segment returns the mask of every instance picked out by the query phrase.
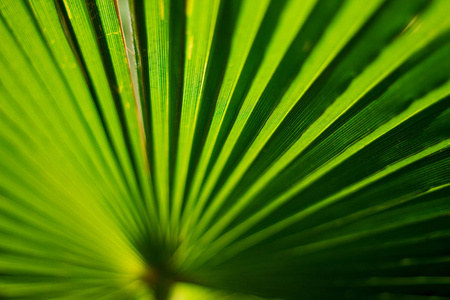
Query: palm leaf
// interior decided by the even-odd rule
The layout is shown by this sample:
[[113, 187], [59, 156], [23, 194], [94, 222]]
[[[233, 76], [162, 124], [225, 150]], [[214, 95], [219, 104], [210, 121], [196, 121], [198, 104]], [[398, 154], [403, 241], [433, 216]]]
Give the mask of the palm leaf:
[[0, 0], [0, 231], [0, 299], [406, 299], [446, 299], [450, 297], [450, 38], [450, 2], [446, 0], [307, 0], [149, 0], [72, 0], [34, 1]]

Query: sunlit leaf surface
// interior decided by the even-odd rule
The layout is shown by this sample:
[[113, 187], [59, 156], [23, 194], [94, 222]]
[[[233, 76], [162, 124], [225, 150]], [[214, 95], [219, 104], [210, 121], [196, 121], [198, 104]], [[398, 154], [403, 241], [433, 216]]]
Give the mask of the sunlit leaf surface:
[[151, 299], [160, 300], [363, 299], [438, 300], [450, 297], [450, 0], [0, 0], [0, 299]]

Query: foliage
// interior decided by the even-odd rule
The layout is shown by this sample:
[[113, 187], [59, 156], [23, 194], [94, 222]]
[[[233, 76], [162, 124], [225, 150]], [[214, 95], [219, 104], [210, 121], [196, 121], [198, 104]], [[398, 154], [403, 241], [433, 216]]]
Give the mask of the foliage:
[[131, 0], [120, 3], [112, 0], [0, 0], [0, 298], [9, 299], [284, 299], [447, 299], [450, 291], [450, 0]]

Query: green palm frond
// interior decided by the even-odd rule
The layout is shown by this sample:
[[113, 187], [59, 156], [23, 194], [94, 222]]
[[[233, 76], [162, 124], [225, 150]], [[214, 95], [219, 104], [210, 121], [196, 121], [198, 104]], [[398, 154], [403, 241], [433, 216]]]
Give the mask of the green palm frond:
[[450, 299], [450, 17], [450, 0], [0, 0], [0, 299], [232, 299], [241, 300], [276, 299]]

